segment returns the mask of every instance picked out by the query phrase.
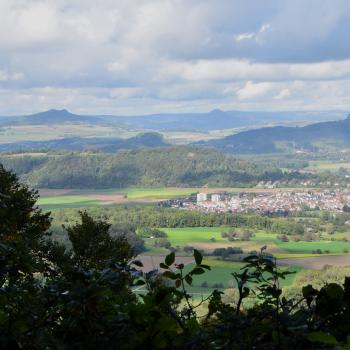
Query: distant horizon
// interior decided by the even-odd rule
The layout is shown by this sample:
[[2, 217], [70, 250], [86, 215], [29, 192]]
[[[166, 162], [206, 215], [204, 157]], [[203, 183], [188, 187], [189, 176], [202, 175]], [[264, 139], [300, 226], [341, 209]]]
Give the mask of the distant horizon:
[[207, 110], [199, 111], [173, 111], [153, 113], [127, 114], [120, 114], [98, 113], [94, 113], [76, 112], [70, 109], [62, 107], [63, 108], [50, 108], [42, 110], [32, 112], [20, 113], [9, 114], [5, 115], [6, 114], [0, 112], [0, 117], [10, 117], [29, 116], [37, 114], [42, 113], [57, 111], [66, 112], [74, 115], [95, 116], [101, 116], [124, 117], [135, 117], [163, 115], [191, 114], [208, 114], [216, 111], [226, 113], [230, 112], [257, 113], [333, 113], [345, 113], [346, 117], [350, 114], [350, 110], [342, 109], [314, 110], [308, 109], [304, 110], [298, 109], [300, 110], [254, 110], [232, 109], [227, 109], [215, 108]]

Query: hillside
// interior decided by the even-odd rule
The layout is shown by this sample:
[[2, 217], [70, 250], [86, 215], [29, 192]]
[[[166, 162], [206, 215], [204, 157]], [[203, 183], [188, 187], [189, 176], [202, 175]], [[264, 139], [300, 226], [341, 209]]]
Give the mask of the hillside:
[[317, 123], [301, 127], [287, 127], [283, 126], [269, 127], [246, 131], [231, 135], [221, 139], [200, 143], [203, 145], [211, 146], [230, 153], [269, 153], [300, 150], [318, 152], [316, 151], [336, 150], [342, 148], [350, 148], [350, 115], [346, 119], [338, 121], [333, 121]]
[[29, 125], [44, 124], [49, 125], [63, 123], [99, 123], [103, 120], [97, 117], [91, 116], [86, 116], [78, 115], [71, 113], [65, 109], [60, 110], [54, 109], [49, 110], [29, 115], [24, 116], [4, 117], [0, 117], [0, 125]]
[[162, 147], [167, 146], [163, 139], [162, 135], [154, 132], [147, 133], [141, 133], [134, 137], [126, 139], [107, 137], [84, 137], [86, 138], [78, 137], [64, 138], [45, 141], [28, 141], [12, 143], [6, 143], [0, 144], [0, 152], [11, 152], [21, 150], [21, 151], [36, 150], [59, 150], [82, 151], [91, 150], [107, 152], [115, 152], [121, 149], [134, 149], [148, 147]]
[[189, 147], [170, 147], [166, 148], [120, 151], [116, 154], [103, 153], [93, 154], [70, 153], [35, 156], [30, 155], [24, 156], [13, 155], [0, 157], [0, 161], [6, 168], [16, 170], [20, 177], [32, 186], [54, 188], [119, 188], [133, 186], [201, 186], [209, 184], [215, 186], [234, 186], [242, 184], [256, 183], [261, 180], [277, 180], [285, 176], [278, 168], [262, 165], [238, 159], [214, 150]]

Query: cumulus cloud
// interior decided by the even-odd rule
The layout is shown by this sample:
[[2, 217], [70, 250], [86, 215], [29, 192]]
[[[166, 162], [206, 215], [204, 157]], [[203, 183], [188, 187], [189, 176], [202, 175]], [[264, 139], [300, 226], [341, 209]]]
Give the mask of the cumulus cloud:
[[285, 88], [286, 89], [282, 89], [275, 97], [275, 99], [280, 100], [286, 99], [287, 98], [291, 96], [291, 93], [289, 89]]
[[271, 91], [273, 87], [272, 87], [271, 83], [257, 83], [255, 84], [249, 81], [248, 81], [243, 88], [237, 91], [237, 95], [239, 100], [248, 100], [266, 95], [269, 91]]
[[350, 48], [347, 44], [350, 27], [350, 2], [345, 0], [304, 1], [298, 0], [237, 1], [185, 0], [97, 0], [1, 0], [0, 5], [0, 93], [9, 103], [0, 103], [0, 115], [56, 107], [64, 107], [87, 113], [121, 113], [136, 114], [162, 111], [205, 110], [216, 108], [258, 108], [262, 109], [315, 108], [317, 99], [329, 104], [328, 109], [349, 106]]

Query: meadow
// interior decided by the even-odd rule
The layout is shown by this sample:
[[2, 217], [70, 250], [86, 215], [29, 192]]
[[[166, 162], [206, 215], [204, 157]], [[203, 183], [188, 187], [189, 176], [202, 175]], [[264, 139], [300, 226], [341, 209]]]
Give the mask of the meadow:
[[46, 209], [72, 208], [81, 207], [88, 207], [101, 205], [101, 202], [95, 199], [88, 196], [78, 195], [58, 195], [54, 196], [41, 197], [38, 201], [38, 205], [43, 208]]
[[[245, 263], [239, 262], [234, 262], [228, 261], [218, 260], [214, 258], [204, 258], [204, 263], [210, 266], [211, 270], [206, 272], [205, 274], [196, 276], [194, 279], [193, 287], [201, 287], [203, 282], [207, 282], [210, 288], [223, 282], [224, 288], [229, 288], [236, 287], [236, 284], [232, 275], [233, 271], [239, 273], [245, 265]], [[291, 285], [295, 277], [295, 273], [287, 276], [280, 281], [282, 286], [287, 286]], [[294, 266], [290, 267], [282, 266], [284, 267], [280, 267], [281, 271], [292, 271], [299, 272], [303, 268]], [[194, 267], [194, 263], [186, 265], [185, 271], [187, 271]]]
[[[167, 233], [168, 239], [173, 247], [182, 248], [186, 246], [192, 246], [198, 249], [211, 250], [221, 247], [240, 247], [244, 252], [248, 252], [258, 250], [263, 246], [267, 245], [267, 251], [281, 258], [326, 256], [324, 255], [343, 255], [350, 252], [350, 242], [346, 242], [338, 240], [330, 240], [328, 235], [318, 241], [300, 241], [296, 242], [292, 240], [288, 242], [283, 242], [278, 239], [276, 234], [261, 230], [254, 230], [255, 236], [248, 241], [229, 241], [221, 236], [221, 233], [230, 229], [229, 227], [187, 227], [183, 228], [160, 228]], [[166, 249], [156, 248], [153, 245], [154, 239], [146, 239], [146, 246], [150, 253], [166, 253]], [[337, 238], [350, 237], [350, 233], [347, 234], [343, 233]], [[245, 228], [237, 228], [236, 231], [243, 231]], [[320, 249], [322, 254], [314, 253]]]
[[[206, 257], [203, 262], [211, 267], [211, 270], [205, 272], [205, 274], [194, 276], [192, 286], [187, 286], [188, 291], [195, 299], [210, 294], [215, 289], [224, 290], [224, 289], [236, 287], [236, 283], [232, 275], [233, 272], [241, 273], [245, 263], [220, 260], [213, 257]], [[282, 287], [290, 286], [292, 284], [297, 273], [305, 269], [298, 266], [283, 266], [279, 268], [282, 271], [290, 271], [295, 273], [287, 275], [285, 279], [281, 279], [280, 282]], [[185, 273], [191, 270], [195, 265], [194, 263], [190, 263], [185, 266], [184, 271]], [[143, 292], [143, 288], [139, 288], [139, 292]]]
[[179, 188], [173, 187], [151, 188], [133, 187], [131, 188], [118, 188], [91, 190], [67, 190], [62, 193], [56, 193], [60, 191], [58, 190], [39, 189], [40, 197], [38, 205], [46, 209], [69, 208], [83, 208], [83, 207], [131, 203], [136, 202], [141, 203], [154, 202], [162, 200], [186, 196], [199, 191], [201, 189], [195, 188]]
[[[177, 254], [182, 255], [182, 247], [189, 246], [208, 251], [220, 247], [241, 247], [244, 252], [259, 251], [262, 246], [267, 245], [267, 251], [273, 254], [277, 258], [280, 269], [296, 272], [287, 276], [285, 280], [280, 281], [282, 287], [290, 286], [299, 272], [311, 268], [321, 269], [325, 265], [332, 265], [332, 259], [341, 259], [340, 266], [344, 266], [350, 262], [350, 255], [343, 252], [345, 248], [350, 250], [350, 242], [336, 241], [331, 241], [327, 235], [319, 241], [282, 242], [278, 239], [276, 234], [261, 230], [255, 230], [255, 236], [249, 241], [236, 241], [230, 242], [225, 238], [221, 238], [221, 233], [228, 230], [228, 227], [187, 227], [183, 228], [160, 228], [165, 231], [172, 246], [180, 250]], [[240, 261], [241, 256], [237, 255], [237, 261], [230, 261], [215, 257], [209, 256], [205, 257], [204, 263], [211, 266], [211, 270], [202, 275], [195, 276], [193, 284], [188, 290], [195, 299], [209, 294], [214, 288], [221, 289], [236, 287], [232, 273], [241, 271], [244, 263]], [[164, 255], [170, 252], [166, 249], [153, 246], [154, 239], [146, 239], [147, 254], [158, 255]], [[194, 265], [194, 263], [190, 263], [185, 266], [185, 271], [189, 271]], [[320, 248], [323, 252], [327, 250], [329, 253], [316, 254], [312, 253]], [[309, 259], [312, 263], [310, 267], [308, 263]], [[345, 233], [340, 236], [338, 237], [344, 237]], [[235, 230], [239, 231], [240, 227]], [[338, 261], [335, 265], [339, 265]]]
[[322, 172], [327, 171], [334, 172], [338, 172], [340, 168], [343, 168], [347, 170], [350, 170], [350, 162], [331, 161], [325, 160], [318, 160], [316, 161], [309, 161], [309, 166], [304, 170], [308, 170], [314, 172]]

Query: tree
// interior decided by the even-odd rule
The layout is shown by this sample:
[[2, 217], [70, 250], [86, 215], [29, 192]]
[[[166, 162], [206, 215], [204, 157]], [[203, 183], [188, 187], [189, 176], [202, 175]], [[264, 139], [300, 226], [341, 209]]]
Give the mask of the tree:
[[0, 164], [0, 331], [2, 343], [5, 347], [18, 348], [28, 332], [35, 333], [35, 323], [40, 319], [44, 311], [38, 298], [40, 294], [40, 283], [35, 274], [44, 273], [46, 262], [40, 254], [41, 248], [48, 235], [48, 229], [50, 225], [49, 213], [44, 214], [35, 205], [38, 195], [36, 191], [30, 190], [27, 186], [20, 184], [15, 174], [7, 171]]
[[123, 236], [112, 237], [109, 232], [111, 225], [104, 221], [100, 220], [95, 220], [86, 212], [79, 212], [81, 223], [76, 223], [74, 226], [66, 228], [72, 247], [73, 257], [76, 263], [84, 268], [94, 268], [99, 269], [108, 267], [111, 264], [117, 262], [125, 262], [129, 260], [133, 257], [134, 253], [126, 238]]

